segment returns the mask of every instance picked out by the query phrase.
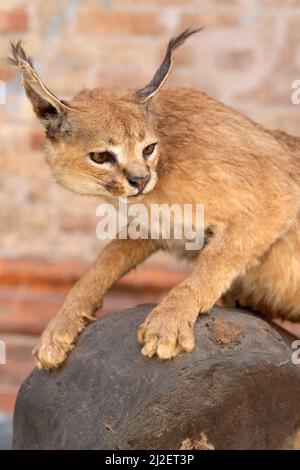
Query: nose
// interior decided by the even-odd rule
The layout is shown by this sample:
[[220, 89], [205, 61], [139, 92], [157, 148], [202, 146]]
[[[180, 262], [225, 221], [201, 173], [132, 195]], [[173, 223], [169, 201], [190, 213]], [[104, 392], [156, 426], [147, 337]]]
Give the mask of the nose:
[[145, 176], [131, 176], [133, 175], [128, 176], [128, 182], [134, 187], [138, 189], [139, 193], [143, 190], [150, 179], [150, 173], [149, 173]]

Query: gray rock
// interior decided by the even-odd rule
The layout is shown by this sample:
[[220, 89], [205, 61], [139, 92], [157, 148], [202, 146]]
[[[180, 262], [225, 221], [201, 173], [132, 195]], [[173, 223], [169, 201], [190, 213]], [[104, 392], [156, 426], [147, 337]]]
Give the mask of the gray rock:
[[21, 387], [16, 404], [14, 419], [14, 449], [189, 449], [193, 448], [238, 449], [275, 449], [300, 447], [300, 367], [291, 363], [291, 344], [294, 339], [263, 319], [247, 312], [214, 308], [212, 314], [200, 316], [196, 326], [197, 345], [192, 353], [181, 355], [171, 361], [143, 358], [136, 340], [136, 330], [153, 306], [144, 305], [119, 313], [111, 314], [90, 325], [80, 337], [78, 346], [71, 354], [66, 364], [57, 371], [51, 373], [35, 369]]

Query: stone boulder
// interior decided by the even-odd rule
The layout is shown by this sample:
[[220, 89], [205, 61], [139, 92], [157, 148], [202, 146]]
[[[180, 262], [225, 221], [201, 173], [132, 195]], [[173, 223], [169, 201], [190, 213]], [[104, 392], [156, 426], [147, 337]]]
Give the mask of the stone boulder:
[[279, 449], [300, 447], [300, 367], [291, 362], [293, 337], [261, 318], [245, 311], [214, 308], [211, 314], [200, 316], [195, 328], [197, 340], [193, 353], [183, 354], [170, 361], [146, 358], [141, 355], [136, 339], [136, 330], [153, 306], [143, 305], [122, 312], [108, 315], [87, 327], [65, 365], [55, 372], [48, 372], [35, 369], [22, 385], [17, 400], [14, 418], [14, 449], [152, 449]]

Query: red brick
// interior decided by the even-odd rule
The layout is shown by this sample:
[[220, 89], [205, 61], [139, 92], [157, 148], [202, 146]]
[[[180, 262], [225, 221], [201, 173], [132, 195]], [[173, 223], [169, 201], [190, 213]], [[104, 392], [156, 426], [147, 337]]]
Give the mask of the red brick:
[[35, 285], [46, 286], [50, 284], [53, 285], [62, 285], [71, 286], [83, 273], [87, 267], [86, 264], [79, 262], [49, 262], [36, 260], [14, 259], [0, 259], [0, 284], [13, 285], [19, 284], [28, 285]]
[[[195, 26], [205, 26], [209, 30], [213, 27], [233, 27], [238, 24], [238, 20], [237, 16], [233, 13], [221, 13], [216, 9], [207, 12], [204, 8], [202, 13], [199, 13], [199, 9], [196, 11], [188, 12], [184, 12], [181, 16], [180, 26], [177, 28], [179, 32], [186, 28], [190, 27], [191, 25]], [[205, 30], [201, 33], [205, 35]]]
[[[88, 266], [87, 263], [71, 261], [51, 262], [35, 260], [15, 259], [8, 259], [2, 258], [0, 261], [0, 284], [5, 285], [15, 285], [19, 284], [31, 286], [38, 286], [45, 287], [50, 286], [68, 288], [78, 279], [83, 275]], [[160, 268], [145, 266], [136, 271], [132, 271], [122, 278], [118, 283], [120, 287], [144, 289], [146, 287], [159, 290], [164, 290], [169, 289], [186, 277], [186, 272], [178, 272], [164, 268]]]
[[23, 9], [12, 9], [14, 10], [0, 11], [0, 32], [23, 32], [28, 30], [28, 23], [29, 21], [27, 12]]
[[119, 33], [146, 34], [159, 34], [164, 32], [164, 28], [159, 22], [159, 15], [155, 12], [120, 11], [92, 10], [87, 10], [79, 13], [77, 20], [77, 30], [82, 33]]
[[17, 390], [14, 389], [9, 391], [5, 390], [2, 391], [0, 386], [0, 412], [7, 413], [12, 413], [14, 409], [17, 394]]
[[12, 77], [16, 75], [17, 71], [16, 67], [15, 67], [8, 65], [0, 65], [0, 80], [6, 82], [12, 79]]

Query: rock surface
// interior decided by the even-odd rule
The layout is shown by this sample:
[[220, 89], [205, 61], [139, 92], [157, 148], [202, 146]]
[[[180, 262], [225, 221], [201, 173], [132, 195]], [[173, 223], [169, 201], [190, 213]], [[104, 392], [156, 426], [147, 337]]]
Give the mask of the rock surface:
[[291, 363], [291, 343], [295, 339], [259, 317], [243, 311], [214, 308], [211, 314], [200, 316], [196, 326], [197, 343], [194, 351], [166, 362], [142, 357], [139, 346], [136, 341], [136, 330], [153, 306], [144, 305], [119, 313], [111, 314], [90, 325], [80, 337], [78, 346], [61, 369], [51, 373], [35, 369], [21, 387], [17, 401], [14, 419], [14, 449], [21, 449], [257, 449], [300, 448], [300, 367]]

